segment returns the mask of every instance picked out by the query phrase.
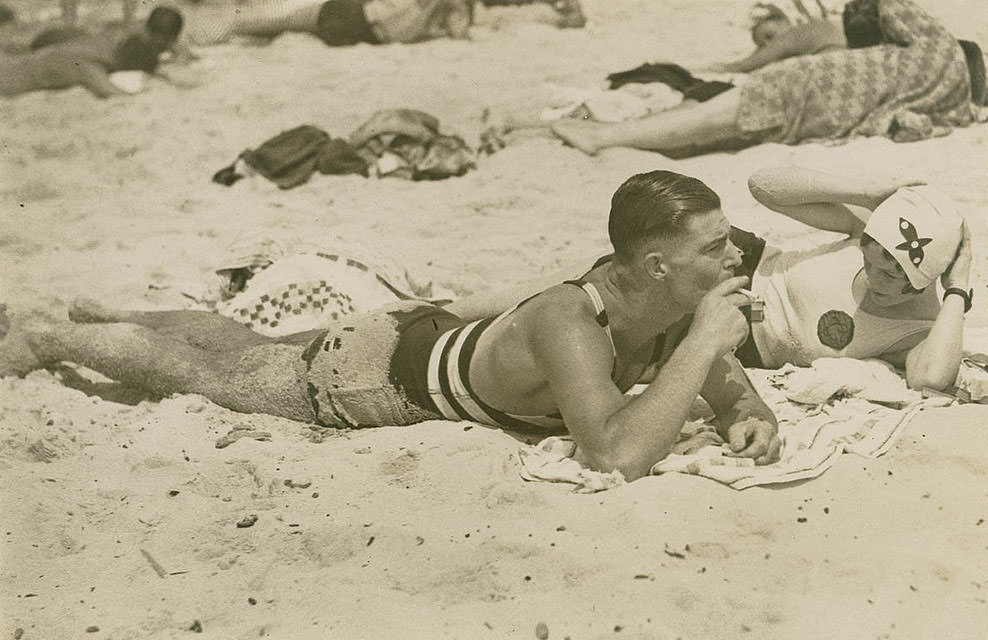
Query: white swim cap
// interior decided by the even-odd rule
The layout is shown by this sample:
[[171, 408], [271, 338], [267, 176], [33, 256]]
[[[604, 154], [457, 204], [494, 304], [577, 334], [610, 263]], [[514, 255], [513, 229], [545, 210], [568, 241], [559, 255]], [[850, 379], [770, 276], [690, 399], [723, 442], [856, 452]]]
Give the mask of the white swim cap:
[[962, 236], [962, 220], [950, 198], [935, 188], [927, 185], [901, 188], [879, 205], [874, 211], [864, 229], [864, 233], [872, 237], [893, 256], [903, 269], [913, 287], [921, 290], [933, 283], [953, 262]]

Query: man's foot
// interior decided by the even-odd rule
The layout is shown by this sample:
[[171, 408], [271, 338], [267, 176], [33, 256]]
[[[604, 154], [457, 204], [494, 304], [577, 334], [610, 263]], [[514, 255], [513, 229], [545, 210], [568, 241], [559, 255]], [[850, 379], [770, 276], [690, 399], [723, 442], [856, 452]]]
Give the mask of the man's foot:
[[4, 306], [0, 311], [0, 358], [0, 377], [11, 376], [21, 377], [45, 365], [36, 357], [30, 345], [29, 338], [40, 326], [50, 321], [47, 317], [40, 315], [11, 315]]
[[554, 133], [565, 142], [589, 155], [596, 155], [599, 150], [605, 146], [598, 135], [599, 123], [576, 120], [564, 119], [553, 124], [551, 128]]

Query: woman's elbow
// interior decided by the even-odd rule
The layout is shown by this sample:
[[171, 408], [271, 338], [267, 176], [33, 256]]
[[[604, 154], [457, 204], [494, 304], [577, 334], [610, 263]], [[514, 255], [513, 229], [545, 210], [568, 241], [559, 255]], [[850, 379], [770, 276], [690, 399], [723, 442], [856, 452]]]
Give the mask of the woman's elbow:
[[959, 366], [955, 366], [936, 370], [926, 369], [918, 371], [911, 371], [907, 369], [906, 378], [907, 386], [911, 389], [920, 391], [926, 388], [938, 391], [943, 391], [950, 387], [955, 383]]
[[771, 168], [760, 169], [750, 175], [747, 182], [749, 191], [755, 199], [766, 206], [770, 206], [777, 203], [775, 186], [779, 181], [779, 173], [777, 169]]

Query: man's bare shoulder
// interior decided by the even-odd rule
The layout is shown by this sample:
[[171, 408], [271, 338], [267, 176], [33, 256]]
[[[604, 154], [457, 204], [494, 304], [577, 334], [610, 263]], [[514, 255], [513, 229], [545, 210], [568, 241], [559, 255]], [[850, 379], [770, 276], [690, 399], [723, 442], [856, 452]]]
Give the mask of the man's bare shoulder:
[[520, 325], [532, 336], [543, 339], [552, 337], [554, 343], [558, 338], [585, 340], [589, 331], [595, 343], [599, 337], [606, 345], [606, 335], [601, 329], [593, 302], [584, 290], [573, 284], [558, 284], [550, 288], [521, 304], [515, 312], [516, 327]]

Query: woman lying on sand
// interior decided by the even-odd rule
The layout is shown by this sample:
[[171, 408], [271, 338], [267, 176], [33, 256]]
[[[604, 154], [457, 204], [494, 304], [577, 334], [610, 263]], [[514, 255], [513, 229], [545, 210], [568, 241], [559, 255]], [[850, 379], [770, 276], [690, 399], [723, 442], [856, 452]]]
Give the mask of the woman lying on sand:
[[874, 46], [796, 57], [773, 63], [752, 74], [740, 89], [728, 91], [700, 104], [689, 104], [627, 122], [607, 123], [565, 120], [553, 124], [552, 131], [565, 141], [591, 155], [605, 147], [624, 146], [665, 152], [676, 156], [743, 147], [763, 142], [794, 144], [807, 139], [838, 139], [857, 135], [889, 137], [897, 141], [910, 141], [945, 133], [953, 126], [966, 126], [973, 121], [972, 85], [963, 48], [939, 23], [908, 0], [876, 0], [882, 32], [873, 34]]
[[149, 41], [141, 35], [132, 35], [120, 42], [109, 39], [88, 39], [52, 45], [28, 54], [9, 56], [0, 56], [0, 96], [12, 96], [37, 90], [60, 89], [80, 85], [85, 87], [101, 99], [128, 93], [110, 81], [109, 74], [119, 71], [133, 70], [154, 73], [158, 65], [158, 53]]
[[[728, 238], [730, 225], [721, 211], [719, 198], [700, 181], [669, 172], [657, 171], [630, 177], [613, 196], [608, 229], [614, 258], [595, 266], [578, 280], [557, 284], [496, 316], [474, 321], [453, 303], [446, 308], [410, 301], [382, 311], [348, 316], [324, 329], [276, 339], [259, 335], [232, 320], [207, 312], [125, 312], [78, 304], [69, 314], [77, 323], [15, 319], [0, 344], [0, 375], [19, 374], [64, 360], [79, 363], [126, 384], [160, 394], [197, 393], [235, 411], [264, 413], [337, 427], [400, 425], [435, 419], [471, 420], [505, 428], [541, 431], [567, 428], [595, 470], [621, 470], [628, 479], [640, 477], [669, 452], [698, 393], [703, 396], [719, 418], [721, 435], [736, 454], [766, 464], [778, 459], [777, 421], [752, 388], [731, 350], [745, 339], [746, 323], [740, 308], [750, 302], [739, 290], [748, 280], [733, 274], [741, 255]], [[629, 399], [623, 393], [641, 380], [650, 381], [644, 393]]]
[[[768, 208], [818, 229], [847, 234], [848, 238], [810, 250], [786, 252], [757, 242], [743, 248], [757, 262], [750, 289], [765, 302], [764, 321], [751, 323], [751, 333], [737, 354], [745, 366], [775, 368], [787, 362], [806, 367], [819, 357], [881, 358], [905, 370], [907, 384], [914, 389], [929, 387], [940, 391], [954, 384], [962, 353], [964, 314], [970, 307], [973, 293], [969, 286], [971, 243], [970, 232], [948, 197], [928, 186], [875, 185], [868, 177], [838, 176], [803, 169], [785, 168], [759, 171], [748, 180], [752, 195]], [[944, 291], [942, 304], [935, 285], [938, 278]]]
[[286, 32], [312, 33], [329, 46], [346, 46], [363, 42], [372, 44], [395, 43], [411, 43], [439, 37], [467, 38], [471, 15], [470, 0], [329, 0], [300, 7], [287, 3], [257, 2], [250, 5], [238, 7], [236, 12], [228, 16], [200, 44], [224, 42], [234, 35], [273, 37]]

